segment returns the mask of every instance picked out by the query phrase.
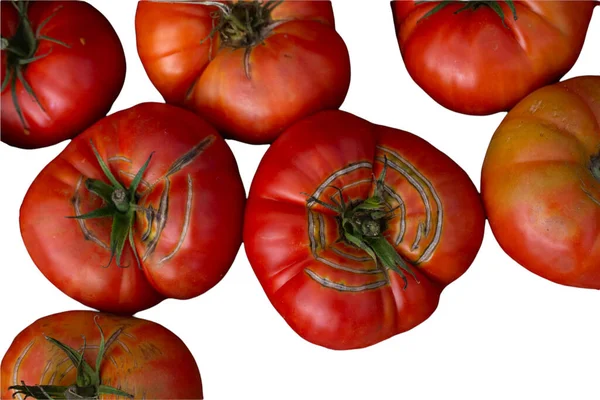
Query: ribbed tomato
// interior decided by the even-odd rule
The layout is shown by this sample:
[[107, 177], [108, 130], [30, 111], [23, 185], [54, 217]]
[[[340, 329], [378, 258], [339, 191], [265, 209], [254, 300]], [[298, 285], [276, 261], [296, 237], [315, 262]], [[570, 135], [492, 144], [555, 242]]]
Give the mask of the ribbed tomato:
[[407, 132], [376, 125], [341, 111], [325, 111], [303, 120], [284, 132], [268, 150], [255, 175], [247, 205], [244, 232], [245, 250], [256, 275], [272, 304], [294, 330], [308, 341], [333, 349], [348, 349], [368, 346], [415, 327], [429, 317], [437, 306], [442, 289], [464, 273], [474, 259], [482, 242], [484, 225], [483, 209], [478, 192], [466, 173], [448, 157], [425, 141]]
[[0, 395], [2, 399], [24, 399], [28, 397], [38, 399], [115, 399], [119, 398], [152, 399], [203, 399], [201, 376], [193, 356], [183, 342], [173, 333], [160, 325], [150, 321], [131, 317], [124, 317], [87, 311], [70, 311], [41, 318], [22, 331], [13, 341], [1, 363]]
[[330, 1], [270, 1], [200, 1], [189, 4], [176, 4], [147, 1], [139, 1], [136, 17], [136, 31], [138, 52], [150, 79], [168, 103], [184, 106], [206, 118], [227, 137], [249, 143], [270, 143], [286, 128], [298, 120], [320, 110], [340, 107], [345, 97], [350, 84], [350, 65], [348, 51], [343, 41], [334, 28], [334, 16]]
[[24, 242], [34, 262], [46, 277], [65, 293], [86, 305], [104, 311], [119, 313], [133, 313], [152, 306], [166, 297], [185, 299], [200, 295], [221, 280], [230, 267], [241, 244], [245, 192], [233, 154], [225, 142], [211, 126], [193, 113], [169, 105], [146, 103], [108, 116], [74, 139], [36, 178], [29, 189], [21, 206], [20, 225]]
[[445, 107], [461, 113], [482, 115], [508, 110], [524, 97], [536, 89], [559, 80], [575, 63], [581, 51], [596, 1], [557, 1], [535, 0], [513, 1], [408, 1], [392, 1], [393, 14], [399, 45], [407, 70], [416, 83], [436, 101]]
[[540, 89], [521, 101], [505, 118], [493, 136], [484, 161], [481, 184], [483, 197], [491, 228], [501, 247], [517, 262], [534, 273], [557, 283], [571, 286], [600, 289], [600, 76], [586, 76], [572, 79]]
[[1, 28], [2, 38], [1, 67], [2, 86], [1, 105], [1, 140], [9, 145], [25, 148], [37, 148], [52, 145], [75, 136], [107, 114], [123, 86], [126, 68], [124, 51], [115, 31], [107, 19], [94, 7], [83, 1], [1, 1]]

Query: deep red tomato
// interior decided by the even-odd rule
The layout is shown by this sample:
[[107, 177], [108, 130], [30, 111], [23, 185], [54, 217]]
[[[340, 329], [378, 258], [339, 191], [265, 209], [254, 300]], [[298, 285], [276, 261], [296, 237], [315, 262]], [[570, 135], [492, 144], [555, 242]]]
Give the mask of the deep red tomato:
[[218, 6], [209, 6], [201, 4], [170, 4], [147, 1], [139, 1], [136, 17], [136, 29], [138, 53], [151, 80], [168, 103], [182, 105], [206, 118], [227, 137], [249, 143], [270, 143], [287, 127], [298, 120], [320, 110], [340, 107], [347, 93], [350, 80], [350, 65], [348, 51], [343, 41], [334, 28], [333, 10], [329, 1], [261, 1], [207, 2]]
[[174, 333], [154, 322], [131, 317], [124, 317], [87, 311], [70, 311], [41, 318], [22, 331], [14, 340], [2, 360], [0, 394], [2, 399], [48, 398], [59, 399], [121, 399], [129, 397], [139, 399], [203, 399], [202, 384], [197, 364], [187, 347]]
[[481, 115], [508, 110], [524, 97], [536, 89], [559, 80], [575, 63], [580, 53], [594, 8], [599, 3], [594, 1], [548, 1], [544, 0], [502, 1], [431, 1], [421, 2], [407, 1], [392, 1], [392, 8], [399, 45], [407, 70], [416, 83], [436, 101], [445, 107], [461, 113]]
[[406, 132], [373, 124], [342, 111], [325, 111], [301, 121], [283, 133], [267, 152], [254, 178], [246, 210], [244, 234], [245, 249], [252, 267], [272, 304], [294, 330], [308, 341], [333, 349], [348, 349], [368, 346], [414, 327], [429, 317], [437, 306], [442, 289], [464, 273], [475, 257], [482, 242], [484, 227], [483, 207], [476, 189], [466, 173], [449, 158], [424, 140]]
[[483, 197], [491, 228], [501, 247], [517, 262], [536, 274], [560, 284], [579, 287], [600, 289], [600, 76], [576, 78], [538, 90], [520, 102], [506, 117], [493, 136], [484, 161], [481, 184]]
[[[26, 247], [34, 262], [46, 277], [65, 293], [86, 305], [104, 311], [119, 313], [132, 313], [152, 306], [166, 297], [182, 299], [194, 297], [213, 287], [228, 271], [241, 244], [245, 192], [233, 154], [225, 142], [213, 128], [193, 113], [168, 105], [147, 103], [106, 117], [77, 137], [37, 177], [28, 191], [22, 204], [20, 217], [21, 231]], [[98, 218], [70, 219], [65, 217], [86, 215]], [[133, 243], [136, 251], [130, 251]]]
[[1, 102], [1, 140], [10, 145], [23, 148], [37, 148], [51, 145], [73, 137], [107, 114], [122, 88], [125, 76], [125, 55], [117, 34], [106, 18], [92, 6], [82, 1], [1, 1], [1, 31], [2, 37], [1, 68], [2, 89]]

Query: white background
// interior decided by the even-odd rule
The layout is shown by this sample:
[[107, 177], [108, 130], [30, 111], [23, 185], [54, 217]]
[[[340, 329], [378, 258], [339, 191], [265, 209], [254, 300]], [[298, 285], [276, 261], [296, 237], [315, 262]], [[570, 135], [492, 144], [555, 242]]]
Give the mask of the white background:
[[[201, 297], [185, 301], [168, 300], [137, 315], [162, 324], [180, 336], [193, 353], [201, 370], [207, 400], [231, 399], [379, 399], [600, 399], [600, 295], [597, 291], [562, 287], [531, 274], [504, 254], [486, 226], [486, 236], [479, 255], [467, 273], [443, 292], [437, 311], [426, 322], [408, 332], [363, 350], [336, 352], [310, 344], [295, 334], [269, 303], [249, 265], [242, 247], [233, 267], [221, 283]], [[382, 0], [333, 0], [337, 29], [349, 47], [352, 64], [352, 83], [343, 109], [376, 123], [401, 128], [421, 136], [461, 164], [479, 188], [481, 166], [489, 140], [505, 113], [484, 117], [463, 116], [444, 109], [428, 97], [407, 75], [397, 44], [389, 2]], [[24, 151], [0, 143], [0, 243], [1, 248], [0, 269], [0, 354], [4, 354], [15, 336], [33, 321], [47, 315], [68, 310], [86, 309], [51, 285], [31, 262], [20, 236], [18, 219], [20, 204], [29, 185], [41, 169], [65, 147], [67, 142], [45, 149]], [[146, 76], [136, 52], [134, 24], [136, 1], [96, 0], [90, 2], [110, 20], [120, 36], [127, 55], [128, 70], [125, 85], [111, 112], [127, 108], [143, 101], [163, 101]], [[567, 77], [600, 73], [600, 10], [596, 9], [580, 59]], [[230, 141], [247, 190], [266, 146], [252, 146]]]

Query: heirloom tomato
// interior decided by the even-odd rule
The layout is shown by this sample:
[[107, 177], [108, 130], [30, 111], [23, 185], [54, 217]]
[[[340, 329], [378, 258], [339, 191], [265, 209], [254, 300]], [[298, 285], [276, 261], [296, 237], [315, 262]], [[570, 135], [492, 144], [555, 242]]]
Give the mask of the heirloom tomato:
[[34, 262], [45, 276], [66, 294], [86, 305], [104, 311], [119, 313], [132, 313], [153, 306], [165, 297], [185, 299], [197, 296], [214, 286], [228, 271], [241, 244], [245, 192], [233, 154], [225, 142], [211, 126], [193, 113], [169, 105], [147, 103], [107, 116], [77, 137], [38, 176], [29, 189], [21, 206], [20, 223], [23, 240]]
[[594, 1], [551, 1], [541, 0], [508, 1], [392, 1], [392, 7], [398, 42], [407, 70], [416, 83], [436, 101], [448, 109], [467, 114], [483, 115], [508, 110], [524, 97], [536, 89], [559, 80], [575, 63], [581, 51], [594, 8], [598, 3]]
[[345, 99], [350, 84], [350, 63], [347, 49], [342, 39], [335, 30], [333, 10], [330, 1], [200, 1], [181, 4], [139, 1], [136, 17], [136, 29], [138, 53], [150, 79], [167, 102], [185, 107], [201, 115], [216, 127], [227, 137], [249, 143], [270, 143], [286, 128], [298, 120], [320, 110], [339, 107]]
[[481, 183], [483, 199], [492, 230], [500, 245], [510, 257], [533, 273], [560, 284], [578, 287], [600, 289], [600, 76], [587, 76], [572, 79], [537, 90], [523, 100], [508, 113], [491, 140], [483, 165]]
[[299, 122], [284, 132], [268, 150], [258, 169], [252, 185], [246, 211], [244, 233], [245, 250], [256, 275], [272, 304], [294, 330], [308, 341], [331, 349], [348, 349], [366, 347], [414, 327], [428, 318], [436, 309], [442, 289], [463, 274], [475, 258], [482, 242], [485, 220], [479, 194], [466, 173], [448, 157], [425, 141], [407, 132], [376, 125], [341, 111], [324, 111]]
[[91, 399], [133, 398], [138, 399], [203, 399], [202, 384], [197, 364], [187, 347], [175, 334], [158, 324], [142, 319], [85, 311], [71, 311], [52, 315], [37, 320], [16, 337], [2, 360], [0, 394], [2, 399]]
[[23, 148], [37, 148], [52, 145], [75, 136], [107, 114], [123, 86], [126, 68], [124, 51], [115, 31], [107, 19], [94, 7], [83, 1], [1, 1], [1, 32], [2, 36], [1, 69], [2, 84], [1, 97], [1, 140], [10, 145]]

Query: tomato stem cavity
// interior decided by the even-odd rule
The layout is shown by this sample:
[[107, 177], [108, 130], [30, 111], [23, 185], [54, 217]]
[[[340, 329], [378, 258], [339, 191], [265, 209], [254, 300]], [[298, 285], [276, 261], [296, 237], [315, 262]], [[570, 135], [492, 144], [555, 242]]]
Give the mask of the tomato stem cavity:
[[19, 24], [15, 33], [11, 38], [1, 37], [1, 50], [7, 52], [5, 72], [5, 77], [2, 83], [0, 92], [3, 92], [10, 86], [11, 95], [15, 109], [20, 120], [25, 134], [29, 134], [29, 129], [18, 101], [17, 92], [17, 83], [20, 83], [26, 91], [38, 105], [44, 113], [46, 112], [34, 91], [24, 76], [24, 71], [28, 65], [49, 55], [52, 51], [52, 49], [47, 53], [40, 55], [35, 55], [41, 40], [49, 41], [68, 48], [70, 47], [65, 43], [56, 39], [41, 34], [41, 31], [45, 26], [60, 10], [63, 6], [58, 6], [52, 14], [39, 24], [35, 32], [27, 14], [28, 11], [29, 1], [25, 0], [18, 1], [12, 0], [11, 2], [16, 9], [19, 15]]
[[93, 320], [100, 332], [100, 343], [96, 360], [95, 370], [85, 361], [84, 356], [87, 346], [85, 337], [83, 337], [84, 344], [80, 352], [66, 345], [51, 337], [44, 337], [52, 344], [62, 350], [73, 364], [77, 372], [75, 383], [69, 386], [45, 385], [35, 385], [27, 386], [23, 380], [20, 385], [9, 386], [8, 390], [13, 390], [12, 398], [16, 398], [19, 395], [36, 399], [75, 399], [79, 398], [92, 399], [98, 399], [104, 395], [110, 395], [118, 397], [133, 398], [134, 396], [117, 388], [112, 387], [102, 384], [100, 373], [101, 364], [108, 348], [118, 337], [122, 331], [122, 327], [114, 332], [106, 342], [102, 329], [98, 323], [98, 315]]
[[258, 1], [249, 1], [227, 2], [225, 3], [213, 1], [201, 1], [197, 3], [208, 6], [214, 6], [219, 9], [211, 14], [213, 21], [213, 28], [207, 37], [202, 39], [201, 43], [205, 42], [208, 38], [212, 41], [215, 34], [219, 34], [221, 47], [237, 49], [245, 49], [244, 60], [244, 70], [247, 78], [251, 79], [250, 68], [250, 55], [253, 48], [262, 43], [270, 33], [279, 23], [273, 21], [271, 14], [273, 10], [281, 4], [284, 0], [276, 0]]
[[596, 179], [596, 180], [600, 182], [600, 152], [597, 154], [592, 156], [590, 160], [590, 170], [592, 174]]
[[[508, 28], [505, 22], [505, 15], [499, 1], [464, 1], [464, 6], [455, 11], [454, 14], [458, 14], [465, 11], [474, 11], [483, 6], [486, 6], [492, 9], [500, 18], [504, 27]], [[460, 3], [456, 1], [448, 1], [446, 0], [441, 2], [420, 18], [419, 22], [424, 19], [426, 19], [440, 11], [450, 4]], [[507, 4], [513, 15], [515, 21], [518, 19], [515, 5], [513, 0], [505, 0], [504, 2]], [[424, 4], [431, 1], [416, 1], [415, 4]]]
[[112, 226], [110, 242], [111, 255], [108, 264], [103, 267], [108, 267], [116, 256], [117, 267], [129, 267], [121, 265], [121, 258], [126, 241], [128, 241], [135, 257], [139, 269], [141, 265], [135, 246], [133, 238], [133, 228], [136, 212], [141, 208], [137, 206], [137, 189], [149, 164], [154, 153], [150, 154], [148, 159], [135, 176], [129, 188], [125, 188], [114, 176], [94, 145], [90, 140], [91, 148], [105, 176], [111, 184], [96, 179], [87, 179], [85, 185], [88, 190], [104, 200], [105, 206], [85, 214], [66, 217], [77, 219], [112, 218]]
[[396, 210], [389, 205], [385, 198], [384, 182], [387, 170], [387, 157], [385, 157], [383, 170], [377, 180], [374, 195], [363, 201], [348, 204], [344, 201], [342, 190], [333, 186], [339, 192], [339, 201], [332, 197], [333, 205], [324, 202], [311, 195], [307, 201], [309, 203], [313, 202], [332, 210], [338, 213], [338, 223], [340, 227], [340, 234], [346, 242], [365, 251], [375, 262], [378, 266], [380, 265], [399, 274], [403, 280], [405, 290], [408, 284], [406, 274], [412, 276], [418, 284], [419, 282], [412, 269], [385, 237], [388, 221], [393, 217]]

